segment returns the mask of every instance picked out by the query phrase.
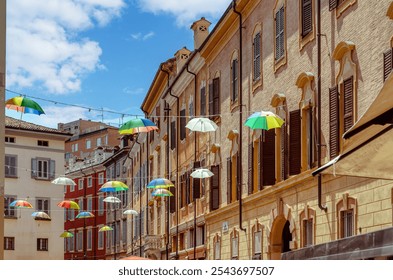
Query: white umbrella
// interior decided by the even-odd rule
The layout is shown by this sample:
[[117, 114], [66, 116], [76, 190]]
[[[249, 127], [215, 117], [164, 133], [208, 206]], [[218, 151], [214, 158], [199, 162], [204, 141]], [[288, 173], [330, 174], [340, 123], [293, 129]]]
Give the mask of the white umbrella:
[[128, 209], [129, 210], [125, 210], [123, 213], [123, 214], [128, 215], [138, 215], [138, 212], [136, 210]]
[[202, 169], [197, 169], [190, 174], [191, 177], [196, 178], [208, 178], [214, 175], [214, 173], [212, 173], [209, 169], [205, 169], [201, 168]]
[[50, 183], [61, 185], [68, 185], [75, 186], [76, 184], [72, 179], [65, 177], [59, 177], [55, 179]]
[[104, 202], [113, 203], [121, 203], [121, 200], [119, 198], [111, 196], [109, 196], [103, 199]]
[[218, 127], [215, 122], [207, 118], [193, 118], [187, 123], [186, 128], [188, 128], [193, 131], [204, 132], [208, 132], [215, 131]]

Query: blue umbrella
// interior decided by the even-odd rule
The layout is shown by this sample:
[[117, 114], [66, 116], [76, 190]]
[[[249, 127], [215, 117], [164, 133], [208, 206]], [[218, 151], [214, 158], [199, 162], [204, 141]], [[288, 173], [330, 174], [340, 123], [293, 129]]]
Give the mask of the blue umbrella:
[[152, 180], [147, 186], [147, 188], [156, 189], [166, 188], [173, 187], [174, 185], [171, 181], [165, 178], [159, 178]]

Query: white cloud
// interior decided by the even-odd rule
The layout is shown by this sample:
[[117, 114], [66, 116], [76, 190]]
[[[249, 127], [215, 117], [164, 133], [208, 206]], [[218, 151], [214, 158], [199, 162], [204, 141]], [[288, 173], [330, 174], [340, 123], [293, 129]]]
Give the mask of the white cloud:
[[136, 40], [140, 40], [144, 41], [149, 39], [153, 37], [156, 34], [152, 31], [149, 32], [145, 34], [140, 33], [142, 32], [131, 34], [131, 37]]
[[124, 89], [123, 87], [123, 92], [126, 94], [132, 95], [136, 95], [137, 96], [142, 94], [146, 92], [145, 91], [144, 88], [133, 88], [125, 87]]
[[175, 17], [178, 25], [190, 27], [191, 23], [203, 16], [208, 20], [211, 18], [216, 18], [222, 15], [222, 14], [232, 1], [230, 0], [197, 0], [199, 1], [191, 0], [168, 0], [164, 1], [160, 0], [135, 0], [138, 4], [144, 11], [151, 12], [155, 14], [164, 13], [168, 13]]
[[100, 62], [102, 51], [98, 43], [87, 38], [78, 38], [79, 32], [93, 28], [97, 25], [103, 26], [109, 23], [114, 17], [118, 17], [125, 6], [125, 0], [34, 0], [14, 0], [8, 2], [7, 11], [7, 86], [28, 87], [39, 86], [52, 93], [63, 93], [79, 91], [81, 87], [83, 76], [104, 67]]

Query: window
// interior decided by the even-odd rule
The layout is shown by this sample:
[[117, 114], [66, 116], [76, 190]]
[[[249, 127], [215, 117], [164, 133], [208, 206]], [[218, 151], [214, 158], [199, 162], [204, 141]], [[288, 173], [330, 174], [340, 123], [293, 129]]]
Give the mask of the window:
[[284, 57], [285, 53], [285, 32], [284, 34], [285, 23], [284, 10], [285, 12], [284, 6], [281, 6], [275, 13], [275, 19], [274, 17], [275, 23], [275, 30], [274, 28], [275, 34], [275, 60], [276, 62], [280, 60]]
[[102, 145], [102, 138], [100, 137], [96, 139], [96, 146], [99, 147]]
[[205, 225], [202, 225], [197, 227], [197, 237], [196, 244], [197, 246], [204, 245], [205, 243]]
[[301, 34], [302, 38], [303, 38], [310, 34], [313, 30], [313, 1], [311, 0], [301, 0]]
[[98, 197], [98, 215], [100, 215], [100, 216], [104, 214], [104, 203], [103, 198], [104, 200], [104, 195], [102, 194], [101, 193]]
[[73, 252], [74, 250], [75, 235], [69, 238], [66, 238], [68, 241], [67, 247], [69, 252]]
[[171, 148], [173, 151], [176, 147], [176, 121], [172, 121], [171, 124], [171, 135], [170, 133], [171, 137]]
[[127, 240], [127, 219], [123, 219], [122, 224], [122, 242], [123, 246], [126, 246]]
[[353, 230], [354, 216], [353, 209], [348, 209], [350, 210], [341, 211], [340, 213], [341, 229], [340, 227], [341, 233], [341, 238], [349, 237], [353, 235], [354, 234]]
[[388, 77], [392, 70], [393, 66], [393, 48], [389, 49], [391, 50], [386, 51], [383, 55], [383, 81], [385, 81]]
[[18, 197], [15, 196], [5, 195], [4, 199], [4, 217], [7, 218], [16, 218], [16, 212], [14, 207], [10, 207], [9, 205]]
[[181, 141], [185, 139], [186, 137], [186, 119], [185, 114], [186, 116], [186, 111], [187, 110], [183, 109], [181, 110], [180, 111], [180, 139]]
[[48, 251], [48, 238], [37, 238], [37, 251]]
[[206, 116], [206, 88], [205, 83], [203, 80], [202, 86], [200, 90], [200, 115], [202, 116]]
[[76, 241], [77, 251], [81, 251], [83, 248], [83, 230], [82, 232], [81, 230], [77, 232], [76, 237], [77, 237], [75, 243]]
[[304, 247], [308, 247], [313, 245], [313, 219], [311, 218], [309, 219], [301, 221], [303, 222], [302, 226], [303, 234], [302, 239], [303, 237], [303, 245]]
[[99, 173], [98, 176], [98, 184], [100, 185], [104, 184], [104, 173]]
[[36, 211], [39, 211], [44, 212], [49, 215], [50, 215], [50, 198], [36, 198]]
[[348, 8], [356, 3], [357, 0], [329, 0], [329, 11], [335, 10], [336, 8], [336, 15], [339, 16]]
[[192, 98], [190, 98], [189, 103], [189, 117], [192, 118], [194, 117], [194, 103]]
[[37, 140], [37, 145], [39, 146], [48, 147], [49, 146], [49, 142], [44, 140]]
[[103, 249], [104, 247], [104, 232], [102, 231], [100, 232], [98, 232], [98, 249]]
[[237, 101], [239, 92], [239, 75], [238, 77], [239, 69], [239, 62], [237, 58], [235, 59], [233, 59], [231, 65], [231, 101], [232, 103]]
[[253, 243], [254, 255], [253, 259], [261, 259], [262, 249], [262, 231], [260, 230], [258, 231], [253, 233]]
[[32, 158], [31, 161], [31, 177], [37, 179], [46, 180], [50, 180], [54, 179], [55, 175], [55, 162], [54, 160], [38, 158]]
[[93, 208], [92, 206], [93, 202], [93, 200], [92, 196], [88, 196], [87, 199], [87, 210], [88, 212], [92, 212]]
[[210, 209], [211, 211], [219, 209], [220, 201], [220, 165], [214, 165], [216, 166], [211, 166], [211, 172], [215, 175], [211, 177], [210, 178]]
[[276, 134], [274, 129], [266, 131], [262, 131], [260, 139], [260, 156], [262, 159], [260, 165], [260, 175], [261, 175], [259, 184], [261, 189], [265, 186], [274, 185], [276, 181], [275, 164], [276, 166], [275, 151]]
[[87, 140], [86, 141], [86, 149], [90, 149], [91, 147], [91, 140], [89, 139]]
[[4, 250], [15, 250], [15, 237], [4, 237]]
[[78, 180], [78, 190], [83, 190], [84, 186], [84, 179], [82, 178]]
[[79, 208], [80, 206], [80, 211], [85, 211], [84, 204], [84, 199], [83, 198], [79, 198], [78, 200]]
[[5, 143], [16, 143], [16, 141], [15, 137], [13, 137], [5, 136]]
[[238, 152], [237, 154], [231, 157], [227, 158], [227, 204], [234, 202], [238, 200], [238, 196], [237, 187], [239, 177], [241, 168], [239, 164], [238, 165], [239, 159], [239, 157]]
[[289, 175], [295, 175], [301, 173], [301, 113], [300, 109], [289, 112]]
[[239, 234], [237, 230], [233, 230], [233, 231], [231, 234], [230, 241], [231, 239], [231, 259], [236, 260], [240, 259], [239, 258]]
[[5, 155], [5, 176], [8, 177], [17, 177], [17, 155]]
[[217, 235], [216, 235], [213, 240], [214, 248], [214, 260], [220, 260], [221, 258], [221, 237]]
[[90, 228], [88, 229], [87, 230], [87, 250], [91, 250], [92, 248], [92, 229]]
[[338, 238], [344, 238], [352, 236], [356, 234], [356, 216], [357, 202], [355, 198], [349, 197], [347, 193], [345, 193], [342, 198], [337, 204], [336, 208], [338, 227]]
[[209, 86], [209, 114], [211, 119], [215, 119], [215, 118], [219, 117], [220, 111], [220, 78], [215, 78]]
[[160, 127], [161, 111], [160, 106], [159, 104], [156, 108], [156, 112], [155, 121], [157, 128], [158, 126], [158, 131], [157, 131], [159, 134]]
[[88, 189], [90, 187], [92, 187], [93, 183], [92, 184], [93, 179], [92, 176], [89, 176], [87, 179], [87, 185]]
[[260, 80], [261, 78], [261, 71], [262, 67], [261, 58], [261, 31], [260, 31], [256, 34], [255, 35], [253, 41], [253, 80], [254, 82]]

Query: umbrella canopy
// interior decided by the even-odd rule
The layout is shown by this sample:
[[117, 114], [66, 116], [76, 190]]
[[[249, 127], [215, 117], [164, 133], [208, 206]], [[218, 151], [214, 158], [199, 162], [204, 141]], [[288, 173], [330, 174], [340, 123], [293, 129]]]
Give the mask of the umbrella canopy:
[[99, 232], [108, 231], [109, 231], [113, 230], [113, 228], [109, 226], [106, 225], [104, 226], [99, 229]]
[[113, 192], [124, 191], [129, 189], [127, 185], [120, 181], [109, 181], [102, 185], [102, 187], [97, 191], [102, 192]]
[[208, 132], [215, 131], [218, 127], [215, 122], [207, 118], [193, 118], [187, 123], [186, 128], [188, 128], [193, 131], [204, 132]]
[[38, 115], [45, 114], [44, 110], [43, 110], [39, 104], [32, 100], [28, 98], [21, 96], [17, 96], [19, 97], [14, 97], [6, 101], [6, 108], [9, 109], [15, 110], [19, 112], [25, 113], [29, 113]]
[[64, 232], [59, 236], [65, 238], [69, 238], [74, 236], [75, 235], [70, 232], [66, 231]]
[[36, 219], [34, 220], [51, 220], [51, 217], [46, 213], [42, 211], [37, 211], [39, 212], [33, 212], [31, 216], [32, 216]]
[[68, 200], [64, 200], [57, 204], [59, 207], [71, 209], [80, 209], [79, 205], [76, 202]]
[[123, 213], [123, 214], [128, 215], [138, 215], [138, 212], [136, 210], [128, 209], [129, 210], [125, 210]]
[[121, 203], [121, 200], [119, 198], [111, 196], [109, 196], [103, 199], [104, 202], [113, 203]]
[[152, 192], [152, 196], [173, 196], [173, 195], [169, 190], [165, 189], [156, 189]]
[[136, 118], [129, 121], [128, 121], [122, 125], [119, 129], [119, 133], [123, 135], [124, 134], [133, 134], [143, 132], [148, 132], [154, 130], [158, 130], [158, 128], [155, 123], [148, 119], [142, 118]]
[[248, 117], [245, 123], [245, 125], [250, 127], [252, 129], [260, 129], [267, 130], [275, 128], [278, 128], [282, 126], [284, 122], [280, 117], [273, 113], [269, 111], [261, 111], [253, 114]]
[[174, 185], [171, 181], [165, 178], [159, 178], [152, 180], [147, 186], [147, 188], [156, 189], [166, 188], [173, 187]]
[[12, 202], [8, 205], [11, 207], [22, 208], [33, 208], [33, 207], [28, 201], [22, 200], [16, 200]]
[[191, 177], [196, 178], [208, 178], [214, 175], [209, 169], [205, 169], [201, 168], [202, 169], [197, 169], [190, 174]]
[[87, 211], [85, 212], [81, 212], [74, 218], [78, 219], [85, 218], [90, 218], [94, 217], [94, 214], [90, 213], [92, 212], [87, 212]]
[[65, 177], [59, 177], [55, 179], [50, 183], [61, 185], [68, 185], [75, 186], [76, 184], [72, 179]]

